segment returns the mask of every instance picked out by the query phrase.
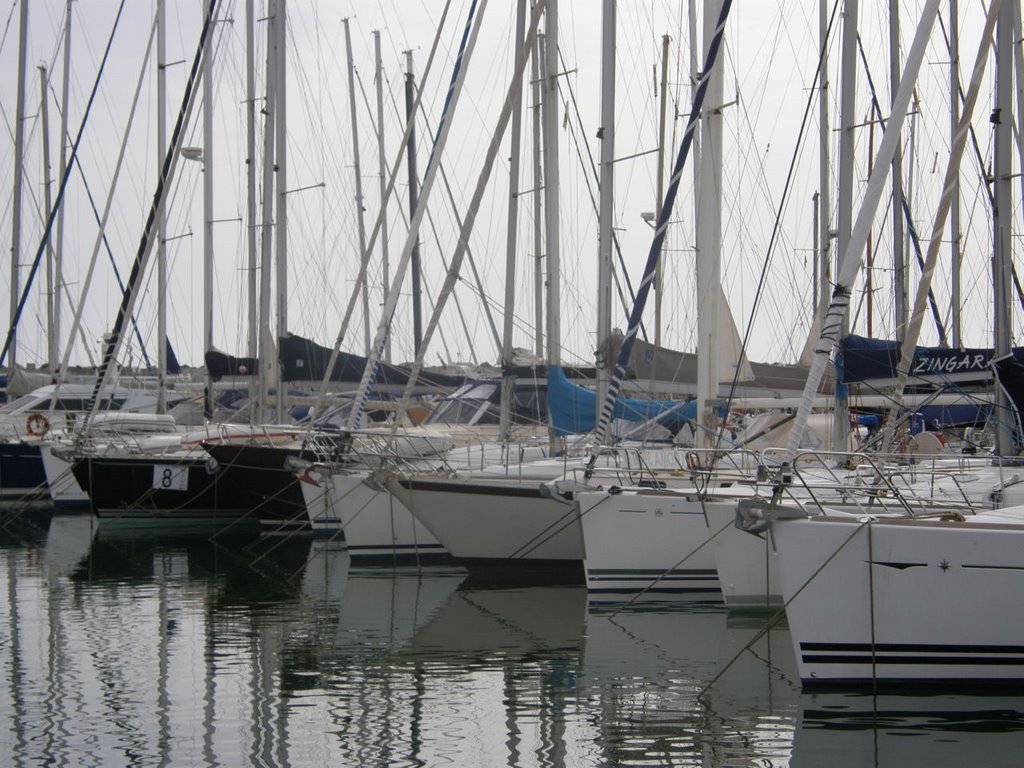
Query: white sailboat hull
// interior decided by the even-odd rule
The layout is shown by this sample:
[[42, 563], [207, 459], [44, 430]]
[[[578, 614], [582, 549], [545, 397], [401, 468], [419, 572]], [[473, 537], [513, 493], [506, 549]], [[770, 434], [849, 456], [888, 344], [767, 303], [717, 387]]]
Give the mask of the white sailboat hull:
[[641, 593], [647, 598], [721, 603], [721, 593], [711, 551], [707, 546], [708, 530], [700, 501], [688, 495], [661, 491], [625, 491], [613, 494], [603, 491], [575, 493], [586, 552], [584, 564], [590, 601], [619, 600]]
[[736, 503], [708, 503], [706, 507], [708, 529], [711, 535], [710, 546], [719, 580], [723, 599], [729, 610], [761, 610], [780, 607], [783, 603], [775, 557], [771, 555], [769, 543], [765, 535], [756, 535], [742, 531], [735, 526]]
[[426, 526], [457, 560], [515, 564], [519, 561], [576, 564], [583, 561], [583, 539], [573, 504], [568, 500], [551, 498], [541, 492], [539, 481], [518, 482], [501, 479], [474, 478], [470, 479], [412, 478], [399, 481], [400, 490], [416, 518]]
[[771, 536], [778, 555], [779, 575], [801, 679], [806, 683], [838, 682], [865, 683], [874, 679], [885, 682], [1019, 682], [1024, 676], [1024, 614], [1020, 602], [1024, 584], [1024, 508], [1019, 507], [971, 517], [965, 522], [913, 519], [878, 519], [869, 523], [855, 517], [826, 516], [774, 522]]
[[443, 546], [410, 512], [403, 502], [385, 489], [367, 482], [369, 475], [365, 473], [335, 473], [322, 478], [319, 486], [303, 483], [303, 491], [314, 533], [318, 535], [333, 535], [342, 529], [351, 560], [400, 560], [421, 561], [425, 559], [448, 559], [448, 554]]
[[40, 453], [51, 500], [56, 508], [62, 510], [88, 510], [90, 502], [88, 494], [84, 491], [72, 472], [72, 463], [54, 455], [52, 445], [40, 444]]

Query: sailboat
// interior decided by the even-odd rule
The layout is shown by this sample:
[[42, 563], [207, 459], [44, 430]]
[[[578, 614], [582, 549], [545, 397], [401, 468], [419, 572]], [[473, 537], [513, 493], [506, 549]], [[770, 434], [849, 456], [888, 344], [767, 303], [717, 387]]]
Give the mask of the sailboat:
[[[826, 683], [873, 685], [903, 683], [1020, 684], [1024, 662], [1024, 617], [1018, 607], [1024, 565], [1024, 507], [997, 508], [968, 516], [935, 512], [889, 519], [872, 515], [844, 515], [825, 508], [812, 515], [779, 507], [765, 513], [772, 519], [770, 531], [800, 675], [805, 686]], [[1013, 43], [1014, 3], [991, 2], [977, 60], [947, 171], [947, 181], [957, 170], [998, 13], [996, 114], [1011, 115], [1010, 61]], [[1005, 118], [996, 124], [996, 263], [1009, 256], [1009, 222], [1000, 218], [999, 211], [1010, 211], [1009, 161], [1010, 121]], [[927, 3], [907, 62], [920, 62], [927, 31], [937, 14], [937, 3]], [[860, 266], [859, 254], [853, 249], [838, 282], [844, 286]], [[935, 229], [941, 233], [949, 195], [939, 205]], [[1005, 307], [1006, 295], [996, 286], [995, 307]], [[829, 315], [841, 316], [843, 309], [833, 302]], [[997, 352], [1005, 329], [997, 327]], [[923, 287], [919, 285], [917, 307], [921, 306]], [[829, 343], [817, 347], [827, 354]]]

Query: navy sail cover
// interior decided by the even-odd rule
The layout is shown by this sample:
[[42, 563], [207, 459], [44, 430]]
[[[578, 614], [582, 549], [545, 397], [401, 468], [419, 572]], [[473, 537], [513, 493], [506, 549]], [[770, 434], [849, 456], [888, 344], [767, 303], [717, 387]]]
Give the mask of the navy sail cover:
[[[917, 347], [911, 364], [909, 384], [913, 385], [922, 381], [937, 384], [952, 381], [962, 384], [972, 382], [983, 383], [991, 380], [993, 352], [992, 348], [971, 348], [955, 349], [936, 347]], [[896, 378], [901, 343], [897, 341], [876, 339], [851, 335], [842, 340], [842, 359], [841, 382], [847, 384], [863, 382], [879, 382]], [[1012, 355], [1018, 360], [1024, 363], [1024, 348], [1015, 348]]]

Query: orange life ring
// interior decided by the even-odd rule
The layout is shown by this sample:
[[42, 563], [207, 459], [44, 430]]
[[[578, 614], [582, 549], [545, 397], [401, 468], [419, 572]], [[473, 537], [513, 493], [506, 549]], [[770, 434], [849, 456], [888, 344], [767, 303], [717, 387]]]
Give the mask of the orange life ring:
[[45, 415], [41, 413], [32, 413], [27, 418], [26, 425], [26, 429], [29, 435], [37, 437], [41, 437], [49, 431], [50, 427], [49, 421]]

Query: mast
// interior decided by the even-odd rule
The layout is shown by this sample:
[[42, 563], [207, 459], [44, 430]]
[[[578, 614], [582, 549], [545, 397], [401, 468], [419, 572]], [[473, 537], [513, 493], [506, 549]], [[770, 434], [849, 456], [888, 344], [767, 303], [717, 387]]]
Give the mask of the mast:
[[[700, 69], [700, 45], [698, 31], [696, 0], [689, 0], [688, 7], [688, 30], [690, 39], [689, 66], [691, 87], [690, 92], [691, 103], [695, 100], [702, 76]], [[691, 149], [693, 174], [693, 190], [699, 189], [701, 174], [700, 168], [702, 159], [701, 146], [701, 134], [700, 130], [694, 130], [692, 137]], [[693, 194], [694, 226], [693, 241], [697, 243], [701, 226], [700, 195]]]
[[[994, 359], [1011, 354], [1012, 327], [1011, 323], [1010, 300], [1012, 245], [1012, 159], [1011, 154], [1013, 121], [1012, 56], [1014, 38], [1012, 2], [1003, 2], [999, 12], [996, 42], [996, 74], [995, 95], [992, 121], [995, 126], [994, 163], [993, 181], [995, 204], [993, 215], [993, 241], [995, 248], [993, 259]], [[1001, 387], [996, 387], [996, 454], [1009, 456], [1013, 446], [1009, 403]]]
[[[873, 337], [874, 289], [873, 271], [874, 267], [873, 238], [870, 229], [866, 243], [865, 272], [863, 293], [865, 298], [866, 322], [866, 330], [868, 337]], [[874, 122], [870, 122], [868, 126], [868, 143], [867, 174], [869, 178], [873, 168], [874, 142]], [[899, 334], [904, 333], [901, 327]]]
[[[47, 359], [48, 369], [52, 382], [57, 380], [56, 371], [58, 352], [54, 326], [54, 305], [57, 298], [55, 291], [54, 276], [54, 255], [52, 242], [47, 238], [45, 271], [46, 293]], [[38, 68], [40, 75], [40, 114], [42, 126], [42, 156], [44, 189], [44, 209], [47, 216], [52, 209], [50, 147], [47, 87], [47, 67], [41, 64]]]
[[[407, 173], [408, 179], [410, 220], [418, 204], [418, 176], [416, 156], [416, 141], [415, 116], [413, 109], [415, 90], [415, 79], [413, 67], [413, 51], [408, 49], [405, 53], [406, 59], [405, 95], [406, 120], [410, 128], [407, 146]], [[412, 246], [411, 261], [411, 283], [413, 314], [413, 326], [414, 356], [418, 354], [423, 341], [422, 316], [422, 298], [420, 245], [418, 237]]]
[[[213, 186], [214, 164], [213, 119], [213, 63], [214, 49], [212, 45], [203, 62], [203, 156], [202, 160], [204, 221], [203, 248], [203, 353], [209, 352], [213, 347]], [[212, 377], [207, 369], [204, 399], [204, 416], [209, 419], [212, 415]], [[210, 12], [205, 0], [200, 0], [205, 15], [209, 15]]]
[[[499, 430], [499, 441], [508, 442], [511, 428], [511, 405], [514, 392], [514, 378], [511, 371], [512, 365], [515, 297], [516, 255], [518, 228], [518, 208], [522, 122], [523, 84], [515, 92], [512, 108], [510, 144], [510, 170], [507, 221], [505, 289], [501, 355], [502, 385]], [[526, 0], [518, 0], [517, 7], [514, 47], [517, 51], [523, 43], [526, 20]]]
[[[697, 239], [697, 322], [698, 334], [697, 425], [696, 446], [708, 448], [717, 445], [716, 403], [718, 394], [719, 356], [719, 333], [722, 223], [721, 218], [722, 145], [723, 131], [721, 108], [724, 91], [723, 67], [718, 66], [709, 73], [706, 103], [701, 115], [701, 130], [704, 155], [701, 169], [698, 196], [701, 202], [701, 222]], [[714, 0], [704, 4], [703, 39], [708, 42], [714, 38], [721, 13], [721, 0]]]
[[[288, 258], [287, 237], [288, 233], [287, 218], [288, 207], [287, 164], [287, 87], [286, 83], [287, 63], [286, 49], [287, 31], [287, 0], [277, 0], [277, 9], [273, 25], [276, 39], [275, 96], [274, 122], [276, 133], [275, 143], [276, 161], [276, 285], [276, 310], [275, 349], [287, 332], [288, 322]], [[284, 421], [286, 387], [280, 376], [276, 375], [277, 387], [277, 420]], [[274, 366], [279, 375], [280, 369], [280, 356], [275, 354]]]
[[[605, 357], [608, 351], [611, 328], [611, 291], [614, 187], [615, 93], [616, 0], [603, 0], [601, 95], [601, 122], [598, 134], [601, 141], [600, 152], [600, 197], [599, 220], [597, 357], [597, 391], [595, 420], [599, 419], [601, 406], [608, 390], [609, 378]], [[660, 142], [664, 142], [665, 93], [663, 77]], [[659, 146], [658, 181], [660, 207], [663, 146]], [[656, 298], [661, 296], [661, 284], [657, 283]], [[667, 50], [667, 35], [664, 43]], [[668, 75], [663, 68], [663, 76]]]
[[[854, 143], [856, 97], [856, 66], [855, 62], [858, 18], [858, 0], [844, 0], [841, 72], [839, 168], [838, 177], [837, 234], [837, 259], [845, 258], [850, 240], [853, 215]], [[845, 386], [839, 383], [841, 365], [836, 365], [835, 403], [833, 426], [833, 450], [839, 452], [847, 450], [849, 425], [848, 393]], [[848, 314], [842, 317], [842, 336], [847, 335], [849, 328]], [[839, 261], [836, 266], [836, 275], [842, 274], [845, 266]], [[896, 114], [890, 118], [890, 126]]]
[[19, 14], [19, 39], [17, 96], [16, 107], [14, 173], [12, 203], [12, 226], [10, 301], [10, 339], [8, 357], [8, 371], [14, 372], [17, 361], [17, 345], [15, 329], [17, 318], [17, 310], [20, 299], [20, 282], [19, 263], [21, 255], [21, 229], [24, 171], [24, 134], [28, 12], [28, 2], [22, 1]]
[[264, 137], [262, 187], [262, 215], [259, 301], [260, 348], [259, 357], [260, 372], [257, 420], [265, 418], [267, 391], [275, 377], [276, 367], [276, 357], [271, 328], [271, 271], [273, 236], [273, 199], [274, 181], [273, 168], [275, 132], [274, 127], [276, 105], [275, 98], [276, 94], [274, 70], [276, 65], [276, 58], [274, 52], [276, 36], [274, 27], [278, 0], [268, 0], [267, 34]]
[[[670, 36], [666, 33], [662, 38], [662, 62], [660, 86], [659, 129], [659, 136], [657, 157], [655, 214], [656, 220], [660, 215], [664, 192], [664, 170], [668, 69], [668, 64]], [[663, 260], [659, 259], [655, 280], [655, 346], [662, 346], [662, 309], [664, 290], [663, 281], [664, 267]], [[603, 125], [608, 126], [610, 121], [603, 117]], [[597, 400], [603, 399], [600, 391]]]
[[[360, 260], [366, 258], [366, 239], [364, 215], [364, 203], [361, 168], [354, 74], [355, 70], [350, 31], [350, 19], [346, 18], [343, 21], [345, 31], [349, 92], [350, 96], [350, 113], [353, 150], [353, 165], [355, 180], [357, 224]], [[369, 356], [370, 348], [370, 316], [368, 290], [365, 281], [362, 285], [362, 301], [364, 313], [364, 351]]]
[[[1015, 38], [1013, 49], [1014, 67], [1014, 80], [1017, 110], [1014, 123], [1013, 135], [1018, 156], [1019, 167], [1024, 167], [1024, 137], [1017, 128], [1020, 115], [1024, 115], [1024, 53], [1021, 48], [1021, 42], [1019, 38]], [[1021, 9], [1020, 2], [1013, 2], [1014, 19], [1013, 26], [1014, 30], [1021, 30]], [[1016, 177], [1020, 184], [1019, 190], [1024, 196], [1024, 174], [1018, 173]], [[1014, 274], [1013, 280], [1017, 284], [1017, 278]], [[1013, 268], [1011, 263], [1011, 273]]]
[[[376, 100], [378, 144], [378, 162], [382, 229], [388, 232], [387, 205], [388, 197], [387, 193], [383, 97], [383, 74], [381, 40], [380, 31], [376, 30], [372, 32], [374, 40]], [[383, 300], [387, 301], [387, 295], [390, 285], [390, 273], [388, 236], [380, 239], [382, 260], [382, 282]], [[392, 358], [390, 334], [385, 341], [384, 360], [390, 363]]]
[[[60, 126], [58, 178], [63, 179], [67, 172], [67, 151], [71, 41], [72, 23], [72, 0], [67, 0], [65, 18]], [[62, 321], [62, 304], [60, 299], [63, 288], [63, 249], [65, 208], [62, 204], [58, 209], [56, 222], [54, 268], [54, 301], [52, 338], [59, 354], [60, 350]], [[58, 380], [59, 373], [57, 369], [51, 369], [51, 375]]]
[[[257, 278], [258, 258], [257, 231], [256, 160], [256, 127], [255, 44], [255, 29], [256, 21], [254, 0], [246, 0], [246, 154], [247, 214], [246, 218], [247, 250], [248, 339], [247, 350], [248, 357], [256, 359], [259, 349], [259, 332]], [[255, 371], [250, 371], [250, 390], [255, 382]]]
[[542, 69], [545, 58], [545, 38], [543, 34], [537, 34], [537, 44], [531, 64], [533, 111], [533, 169], [534, 181], [533, 202], [534, 238], [534, 324], [535, 342], [534, 351], [537, 358], [542, 358], [544, 350], [544, 309], [543, 298], [544, 286], [543, 263], [543, 201], [544, 173], [542, 159], [543, 133], [541, 129], [544, 109], [544, 104], [541, 94]]
[[818, 215], [819, 245], [819, 300], [814, 307], [819, 324], [825, 315], [831, 275], [831, 187], [829, 140], [830, 142], [828, 93], [829, 89], [828, 42], [828, 29], [829, 25], [828, 0], [819, 0], [819, 117], [820, 133], [819, 156], [819, 211]]
[[821, 242], [820, 221], [818, 215], [820, 208], [820, 192], [815, 192], [812, 197], [812, 250], [814, 257], [812, 264], [812, 283], [811, 287], [812, 295], [812, 306], [817, 308], [820, 300], [819, 291], [819, 271], [821, 268]]
[[[166, 227], [167, 221], [166, 206], [162, 206], [158, 212], [157, 231], [157, 328], [158, 345], [157, 396], [156, 413], [161, 414], [166, 412], [167, 336], [167, 317], [166, 298], [167, 288]], [[166, 151], [166, 17], [165, 0], [157, 0], [157, 168], [162, 169], [165, 163]]]
[[[898, 341], [905, 337], [908, 316], [907, 298], [908, 294], [907, 279], [907, 252], [904, 241], [904, 193], [902, 167], [902, 142], [898, 140], [892, 163], [892, 177], [891, 186], [894, 197], [892, 208], [894, 274], [894, 314], [895, 336]], [[893, 100], [899, 87], [900, 69], [899, 26], [899, 0], [889, 0], [889, 54], [891, 91]]]
[[558, 0], [549, 0], [546, 12], [545, 28], [546, 32], [545, 69], [543, 80], [543, 93], [546, 105], [544, 112], [544, 170], [545, 224], [547, 255], [546, 271], [547, 283], [547, 361], [549, 365], [559, 365], [561, 337], [560, 326], [560, 235], [558, 109]]
[[[954, 348], [960, 348], [962, 344], [961, 325], [961, 236], [960, 213], [961, 204], [960, 177], [957, 173], [951, 193], [950, 229], [951, 291], [951, 306], [952, 344]], [[951, 144], [955, 140], [960, 111], [959, 46], [959, 37], [958, 0], [950, 0], [949, 14], [950, 18], [950, 130]]]

